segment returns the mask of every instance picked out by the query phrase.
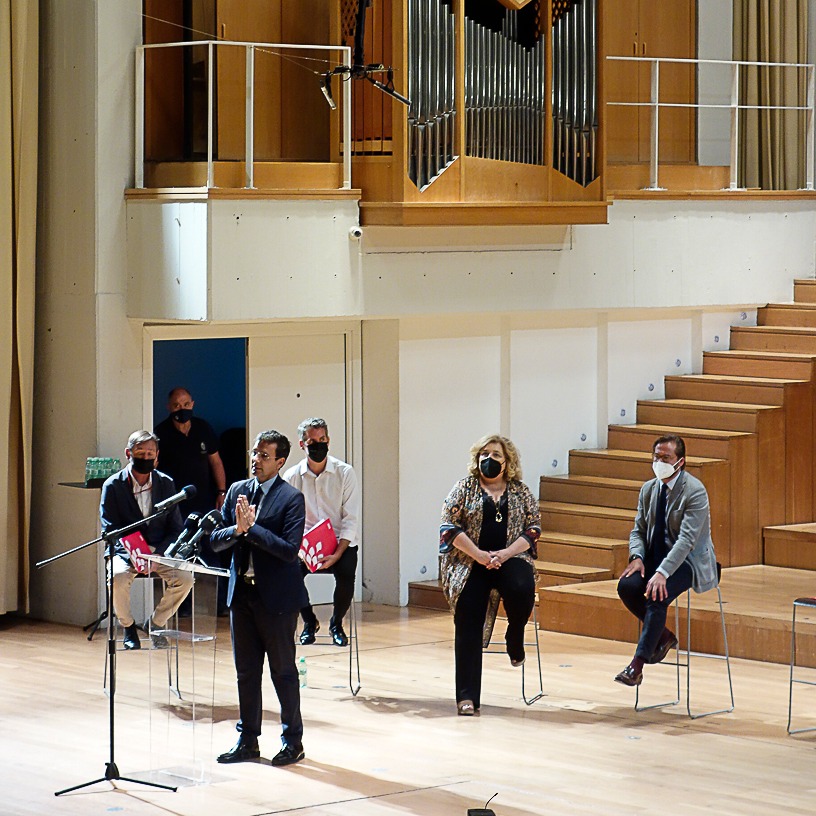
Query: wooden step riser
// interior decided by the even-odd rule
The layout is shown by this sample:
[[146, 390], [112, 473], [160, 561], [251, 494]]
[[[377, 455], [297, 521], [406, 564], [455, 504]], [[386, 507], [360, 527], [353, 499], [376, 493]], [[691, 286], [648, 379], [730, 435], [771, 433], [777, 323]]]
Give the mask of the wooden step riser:
[[[616, 426], [609, 429], [608, 444], [610, 448], [637, 451], [650, 451], [654, 441], [659, 435], [652, 431], [645, 431], [634, 427]], [[750, 439], [750, 437], [744, 437], [728, 440], [697, 437], [692, 434], [686, 434], [685, 439], [687, 452], [700, 457], [724, 459], [733, 459], [733, 449], [735, 445], [741, 444], [740, 440]], [[666, 433], [670, 433], [672, 428], [681, 426], [667, 426]]]
[[738, 383], [734, 384], [680, 377], [666, 377], [665, 382], [666, 398], [707, 401], [712, 402], [734, 402], [778, 407], [784, 405], [785, 395], [785, 388], [781, 386], [762, 385], [746, 383]]
[[573, 578], [568, 578], [560, 576], [556, 576], [546, 573], [538, 572], [537, 587], [538, 585], [539, 590], [550, 587], [568, 585], [582, 583], [581, 579]]
[[814, 376], [814, 366], [812, 362], [806, 361], [794, 361], [768, 360], [731, 356], [719, 355], [709, 356], [704, 353], [703, 366], [703, 374], [748, 377], [766, 377], [770, 378], [812, 380]]
[[[621, 460], [599, 455], [593, 455], [578, 451], [570, 451], [569, 472], [575, 475], [588, 475], [604, 477], [635, 480], [639, 482], [645, 482], [653, 477], [650, 460], [638, 461]], [[704, 481], [703, 473], [706, 468], [689, 464], [687, 468], [688, 472]]]
[[[539, 594], [539, 627], [544, 630], [635, 643], [638, 636], [637, 622], [618, 599], [570, 595], [544, 589]], [[790, 661], [790, 622], [769, 621], [766, 625], [754, 619], [747, 621], [741, 616], [728, 614], [727, 598], [725, 594], [726, 626], [729, 652], [732, 657], [786, 664]], [[696, 610], [692, 600], [692, 645], [695, 652], [714, 654], [723, 654], [723, 648], [720, 616], [718, 611]], [[816, 667], [816, 633], [797, 624], [797, 665]], [[680, 628], [684, 634], [686, 625], [685, 607], [681, 605]], [[670, 672], [672, 668], [668, 667], [647, 667], [648, 672]], [[674, 626], [673, 610], [669, 616]]]
[[611, 549], [572, 545], [568, 543], [558, 542], [544, 542], [540, 541], [538, 547], [539, 559], [558, 563], [573, 564], [577, 566], [596, 567], [607, 569], [611, 571], [613, 575], [619, 575], [628, 562], [628, 544], [623, 543], [619, 546]]
[[550, 531], [568, 533], [580, 535], [627, 540], [632, 529], [634, 520], [634, 512], [631, 520], [625, 520], [580, 514], [580, 506], [576, 505], [576, 512], [557, 512], [544, 510], [540, 513], [542, 529]]
[[794, 284], [794, 301], [798, 303], [811, 303], [816, 304], [816, 281], [801, 282], [797, 281]]
[[757, 325], [762, 326], [800, 327], [816, 328], [816, 310], [809, 309], [779, 308], [772, 305], [766, 307], [762, 307], [757, 310]]
[[639, 492], [639, 488], [631, 489], [625, 489], [579, 484], [564, 480], [542, 480], [540, 484], [540, 500], [593, 505], [624, 509], [636, 509]]
[[742, 328], [737, 329], [732, 326], [730, 348], [736, 350], [772, 351], [816, 354], [816, 337], [812, 336], [786, 333], [757, 332]]
[[637, 419], [638, 423], [666, 425], [674, 427], [689, 427], [713, 430], [731, 430], [755, 433], [759, 431], [763, 418], [756, 412], [751, 413], [721, 410], [715, 410], [679, 407], [660, 402], [640, 402], [637, 407]]
[[787, 535], [782, 531], [774, 531], [766, 530], [764, 536], [764, 561], [765, 565], [816, 571], [816, 538], [791, 535]]
[[447, 610], [449, 607], [441, 588], [436, 588], [424, 586], [419, 586], [409, 583], [409, 596], [408, 605], [414, 607], [432, 609]]

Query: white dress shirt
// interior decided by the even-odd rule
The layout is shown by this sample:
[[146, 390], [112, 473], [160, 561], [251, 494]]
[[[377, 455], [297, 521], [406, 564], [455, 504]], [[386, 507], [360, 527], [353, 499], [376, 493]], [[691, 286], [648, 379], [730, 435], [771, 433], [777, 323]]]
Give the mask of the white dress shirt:
[[325, 518], [329, 518], [338, 540], [344, 539], [349, 541], [349, 546], [357, 546], [359, 542], [359, 522], [361, 510], [361, 494], [358, 481], [352, 466], [329, 455], [326, 461], [326, 467], [319, 475], [315, 475], [308, 467], [308, 457], [284, 472], [283, 479], [305, 495], [305, 529], [308, 530]]

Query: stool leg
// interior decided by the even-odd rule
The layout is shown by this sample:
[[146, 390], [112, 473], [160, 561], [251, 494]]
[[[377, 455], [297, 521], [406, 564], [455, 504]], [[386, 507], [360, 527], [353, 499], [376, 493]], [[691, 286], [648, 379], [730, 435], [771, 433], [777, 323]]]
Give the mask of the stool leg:
[[794, 679], [794, 673], [796, 654], [796, 643], [795, 636], [796, 614], [797, 606], [808, 606], [812, 608], [814, 604], [798, 604], [794, 601], [793, 610], [791, 644], [791, 658], [789, 692], [789, 707], [788, 714], [787, 733], [791, 735], [816, 731], [816, 727], [809, 727], [794, 729], [791, 728], [792, 718], [793, 684], [816, 686], [816, 681], [800, 679]]
[[[680, 701], [680, 643], [678, 642], [676, 653], [676, 659], [674, 663], [676, 670], [676, 699], [644, 706], [640, 706], [639, 701], [639, 686], [634, 687], [636, 696], [634, 707], [637, 712], [647, 711], [652, 709], [677, 705]], [[676, 597], [674, 601], [675, 617], [675, 631], [679, 637], [679, 601]], [[642, 624], [639, 624], [638, 631], [640, 635]]]
[[[349, 686], [352, 696], [356, 696], [361, 688], [361, 681], [359, 657], [358, 628], [356, 612], [356, 600], [352, 597], [349, 613]], [[356, 662], [356, 685], [353, 679], [353, 666], [355, 660]]]
[[688, 595], [688, 643], [687, 660], [688, 664], [687, 673], [687, 714], [692, 719], [696, 719], [714, 714], [729, 713], [734, 710], [734, 702], [733, 687], [730, 666], [730, 660], [721, 591], [719, 586], [716, 586], [720, 614], [724, 648], [724, 655], [706, 654], [695, 653], [700, 658], [716, 660], [724, 660], [726, 664], [730, 698], [730, 706], [728, 707], [696, 714], [692, 714], [690, 703], [691, 669], [691, 659], [692, 655], [690, 638], [691, 626], [690, 591]]
[[525, 671], [527, 662], [522, 663], [522, 697], [526, 705], [530, 706], [540, 699], [544, 696], [542, 671], [540, 649], [537, 603], [534, 603], [533, 610], [533, 622], [535, 634], [535, 641], [539, 686], [538, 690], [529, 700], [526, 694], [525, 675]]

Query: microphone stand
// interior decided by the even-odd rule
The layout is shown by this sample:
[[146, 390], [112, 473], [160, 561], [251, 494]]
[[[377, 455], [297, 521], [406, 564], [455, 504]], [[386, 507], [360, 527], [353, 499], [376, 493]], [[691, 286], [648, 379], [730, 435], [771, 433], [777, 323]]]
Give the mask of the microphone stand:
[[35, 566], [39, 568], [98, 543], [105, 542], [106, 584], [107, 647], [110, 670], [109, 713], [109, 759], [105, 764], [105, 772], [103, 776], [54, 792], [57, 796], [91, 786], [100, 782], [120, 780], [176, 792], [178, 787], [122, 776], [115, 761], [115, 703], [116, 681], [116, 641], [113, 620], [113, 585], [112, 560], [114, 556], [114, 541], [134, 530], [163, 515], [173, 508], [165, 507], [160, 511], [121, 528], [108, 531], [99, 537], [47, 559], [37, 562]]

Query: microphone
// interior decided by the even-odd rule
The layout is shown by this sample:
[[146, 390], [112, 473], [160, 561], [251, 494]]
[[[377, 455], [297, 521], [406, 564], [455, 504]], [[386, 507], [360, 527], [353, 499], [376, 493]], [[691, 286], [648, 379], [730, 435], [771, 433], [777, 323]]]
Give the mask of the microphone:
[[190, 513], [184, 524], [184, 528], [176, 540], [168, 546], [164, 554], [167, 557], [174, 557], [179, 548], [187, 542], [197, 529], [200, 518], [199, 513]]
[[176, 551], [175, 557], [182, 560], [187, 560], [196, 555], [199, 547], [199, 542], [203, 537], [208, 536], [215, 530], [224, 526], [224, 522], [222, 514], [216, 510], [212, 510], [198, 520], [198, 528], [193, 536], [186, 542], [181, 545]]
[[197, 492], [195, 485], [187, 485], [179, 492], [155, 505], [154, 510], [157, 513], [165, 512], [186, 499], [194, 497]]

